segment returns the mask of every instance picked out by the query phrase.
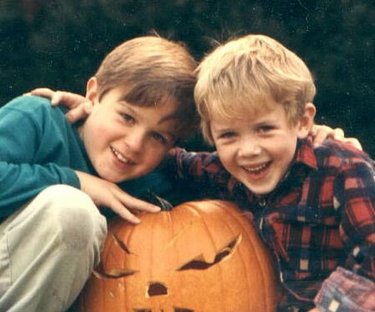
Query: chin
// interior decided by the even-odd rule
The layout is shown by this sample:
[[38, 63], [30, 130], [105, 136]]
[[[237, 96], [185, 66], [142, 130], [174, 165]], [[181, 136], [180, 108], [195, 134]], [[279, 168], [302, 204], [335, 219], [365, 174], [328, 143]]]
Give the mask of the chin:
[[244, 183], [244, 184], [249, 191], [253, 193], [257, 196], [264, 196], [272, 192], [275, 188], [274, 186], [258, 187]]
[[122, 182], [128, 180], [129, 180], [129, 178], [125, 176], [120, 176], [112, 174], [100, 174], [100, 177], [105, 180], [112, 183], [117, 183]]

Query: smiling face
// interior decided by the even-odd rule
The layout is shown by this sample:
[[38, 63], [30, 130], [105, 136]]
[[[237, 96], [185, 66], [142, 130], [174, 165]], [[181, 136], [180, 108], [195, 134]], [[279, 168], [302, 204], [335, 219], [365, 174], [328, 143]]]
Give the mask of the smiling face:
[[80, 134], [91, 162], [100, 177], [112, 182], [118, 182], [137, 178], [148, 173], [158, 166], [168, 151], [174, 144], [176, 139], [173, 134], [173, 130], [176, 125], [176, 121], [172, 116], [175, 111], [175, 103], [171, 101], [155, 106], [139, 106], [128, 103], [123, 99], [126, 92], [126, 87], [117, 87], [104, 94], [99, 101], [96, 91], [96, 81], [93, 77], [89, 82], [87, 96], [94, 104], [93, 110], [83, 125], [80, 129]]
[[215, 118], [214, 116], [210, 122], [210, 128], [217, 151], [221, 161], [225, 168], [238, 180], [256, 195], [264, 195], [270, 193], [284, 176], [288, 169], [293, 159], [296, 150], [297, 138], [303, 138], [307, 136], [309, 127], [315, 113], [315, 109], [311, 103], [307, 104], [305, 115], [299, 119], [298, 123], [293, 124], [288, 120], [283, 106], [278, 104], [271, 99], [268, 98], [267, 109], [258, 110], [255, 114], [242, 114], [246, 116], [242, 118]]

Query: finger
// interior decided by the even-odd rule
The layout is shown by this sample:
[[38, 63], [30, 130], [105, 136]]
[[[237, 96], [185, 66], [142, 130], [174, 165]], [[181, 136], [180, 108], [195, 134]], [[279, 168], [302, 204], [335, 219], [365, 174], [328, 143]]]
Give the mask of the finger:
[[32, 90], [29, 93], [37, 95], [47, 95], [51, 96], [55, 91], [49, 88], [36, 88]]
[[362, 151], [363, 149], [361, 144], [358, 139], [354, 138], [345, 138], [343, 141], [350, 144], [356, 148]]
[[144, 211], [149, 212], [158, 212], [162, 209], [160, 207], [145, 201], [136, 198], [126, 193], [122, 193], [120, 198], [119, 198], [124, 205], [128, 208], [134, 210]]
[[79, 120], [85, 119], [90, 114], [91, 110], [92, 109], [88, 109], [84, 104], [71, 109], [71, 110], [66, 113], [66, 117], [70, 123], [74, 123]]
[[345, 136], [343, 129], [339, 128], [335, 128], [330, 136], [332, 136], [333, 139], [339, 140], [343, 140]]
[[35, 89], [34, 89], [25, 94], [26, 95], [33, 95], [40, 96], [48, 98], [51, 98], [53, 95], [55, 91], [49, 88], [37, 88]]
[[83, 106], [85, 107], [83, 107], [85, 114], [86, 112], [87, 117], [90, 113], [91, 114], [93, 106], [93, 104], [90, 100], [86, 99]]
[[52, 96], [51, 100], [51, 104], [54, 106], [58, 106], [56, 105], [61, 104], [63, 95], [64, 94], [60, 91], [56, 91]]
[[313, 136], [313, 140], [314, 146], [321, 145], [327, 137], [328, 135], [329, 134], [325, 131], [318, 130], [315, 136], [314, 138]]
[[125, 220], [126, 220], [133, 224], [138, 224], [142, 221], [138, 218], [127, 209], [125, 207], [121, 206], [113, 206], [112, 209], [115, 213]]
[[84, 97], [67, 91], [55, 91], [53, 95], [51, 100], [52, 104], [55, 105], [63, 104], [70, 109], [74, 108], [81, 105], [85, 99]]
[[317, 130], [319, 126], [318, 126], [314, 124], [310, 131], [310, 136], [311, 134], [314, 138], [315, 137], [318, 131]]

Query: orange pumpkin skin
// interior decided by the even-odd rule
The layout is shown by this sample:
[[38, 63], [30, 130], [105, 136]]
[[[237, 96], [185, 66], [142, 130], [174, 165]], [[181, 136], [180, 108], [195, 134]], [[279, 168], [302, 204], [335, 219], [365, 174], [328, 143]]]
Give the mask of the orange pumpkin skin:
[[257, 235], [248, 216], [231, 203], [217, 200], [209, 200], [184, 203], [167, 212], [141, 214], [141, 225], [132, 225], [117, 218], [109, 224], [109, 233], [103, 250], [101, 267], [98, 272], [91, 277], [80, 296], [80, 311], [95, 312], [149, 312], [153, 311], [174, 312], [216, 312], [225, 311], [248, 312], [267, 312], [276, 310], [276, 280], [269, 255]]

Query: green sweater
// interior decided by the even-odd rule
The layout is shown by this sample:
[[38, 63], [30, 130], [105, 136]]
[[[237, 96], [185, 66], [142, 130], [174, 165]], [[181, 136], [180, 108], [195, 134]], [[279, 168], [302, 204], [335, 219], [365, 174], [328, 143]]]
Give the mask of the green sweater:
[[[55, 108], [51, 107], [50, 101], [41, 97], [29, 96], [23, 96], [14, 99], [0, 109], [0, 217], [8, 216], [34, 197], [48, 186], [56, 184], [66, 184], [80, 189], [80, 182], [74, 170], [78, 170], [96, 175], [94, 170], [89, 161], [76, 127], [69, 124], [64, 115], [64, 109], [59, 107]], [[162, 195], [170, 191], [171, 185], [166, 177], [155, 171], [149, 175], [137, 180], [127, 182], [120, 185], [124, 190], [135, 196], [140, 197], [150, 190], [157, 194]]]

